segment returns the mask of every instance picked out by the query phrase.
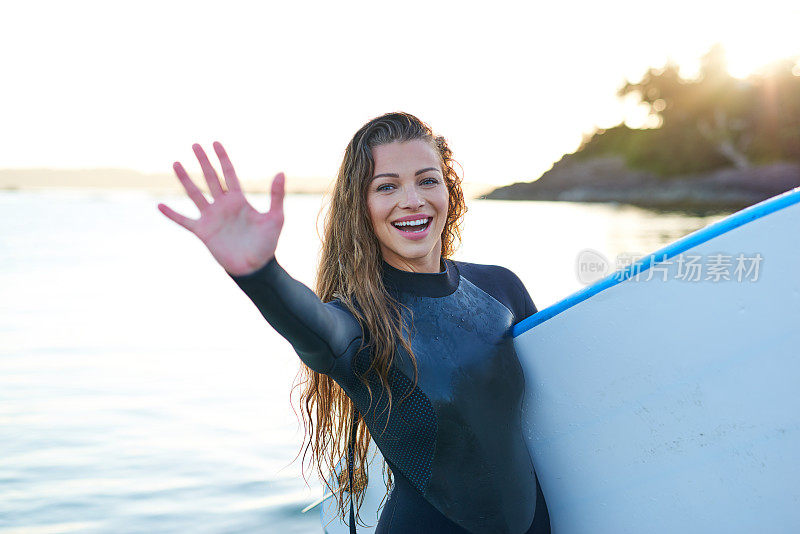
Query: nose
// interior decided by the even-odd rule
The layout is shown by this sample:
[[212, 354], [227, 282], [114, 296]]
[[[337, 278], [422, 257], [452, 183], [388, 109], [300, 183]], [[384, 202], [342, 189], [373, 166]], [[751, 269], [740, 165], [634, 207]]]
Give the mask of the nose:
[[408, 187], [404, 193], [400, 205], [401, 208], [418, 209], [424, 205], [424, 200], [415, 187]]

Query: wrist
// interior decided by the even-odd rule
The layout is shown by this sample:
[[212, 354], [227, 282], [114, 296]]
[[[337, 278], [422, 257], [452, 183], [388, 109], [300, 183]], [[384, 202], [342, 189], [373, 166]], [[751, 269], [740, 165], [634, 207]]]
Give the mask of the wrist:
[[225, 270], [228, 275], [234, 278], [254, 278], [271, 268], [272, 265], [276, 263], [275, 255], [272, 255], [267, 262], [252, 269], [252, 267], [240, 270]]

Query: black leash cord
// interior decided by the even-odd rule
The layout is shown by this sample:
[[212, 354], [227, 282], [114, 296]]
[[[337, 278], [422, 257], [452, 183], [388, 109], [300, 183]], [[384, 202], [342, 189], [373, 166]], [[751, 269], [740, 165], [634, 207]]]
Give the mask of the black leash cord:
[[350, 505], [350, 516], [349, 525], [351, 534], [356, 534], [356, 524], [354, 508], [354, 479], [353, 474], [354, 452], [354, 444], [356, 439], [357, 419], [355, 409], [353, 412], [351, 423], [351, 433], [348, 448], [348, 467], [349, 483]]

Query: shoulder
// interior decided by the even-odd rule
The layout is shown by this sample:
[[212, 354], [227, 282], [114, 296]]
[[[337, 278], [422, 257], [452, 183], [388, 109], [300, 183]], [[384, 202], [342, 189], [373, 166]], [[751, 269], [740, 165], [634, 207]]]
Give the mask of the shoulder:
[[454, 261], [458, 269], [460, 275], [481, 288], [485, 285], [505, 291], [526, 291], [522, 282], [518, 276], [508, 268], [501, 266]]
[[507, 268], [502, 266], [496, 265], [481, 264], [452, 260], [456, 265], [460, 274], [471, 281], [473, 278], [477, 279], [489, 277], [498, 278], [508, 283], [521, 284], [521, 282], [517, 275]]
[[512, 271], [505, 267], [497, 265], [491, 265], [449, 260], [455, 264], [460, 275], [503, 304], [513, 313], [517, 322], [522, 320], [536, 312], [536, 308], [528, 292], [519, 277]]

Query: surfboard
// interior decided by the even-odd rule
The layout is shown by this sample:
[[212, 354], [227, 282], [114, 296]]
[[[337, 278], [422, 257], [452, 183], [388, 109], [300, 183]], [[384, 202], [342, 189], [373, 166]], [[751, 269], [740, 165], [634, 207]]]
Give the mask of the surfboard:
[[[515, 343], [527, 380], [523, 416], [529, 445], [555, 533], [787, 532], [800, 530], [800, 354], [800, 187], [736, 213], [679, 240], [519, 323], [514, 329]], [[758, 271], [733, 273], [740, 255], [758, 262]], [[698, 276], [685, 277], [688, 262], [698, 257], [706, 269]], [[712, 266], [729, 257], [731, 262], [727, 280]]]
[[[514, 343], [524, 371], [523, 426], [549, 511], [553, 533], [634, 533], [790, 531], [800, 528], [800, 411], [800, 257], [800, 187], [743, 210], [687, 236], [594, 283], [513, 326]], [[377, 520], [385, 491], [380, 453], [376, 451], [370, 465], [367, 495], [361, 509], [361, 518]], [[334, 499], [325, 500], [320, 512], [326, 534], [349, 534], [349, 526], [335, 516]], [[373, 532], [374, 528], [359, 527], [358, 532]]]

